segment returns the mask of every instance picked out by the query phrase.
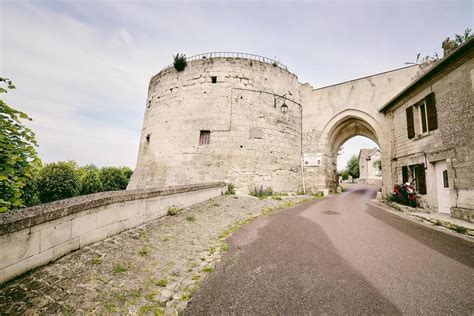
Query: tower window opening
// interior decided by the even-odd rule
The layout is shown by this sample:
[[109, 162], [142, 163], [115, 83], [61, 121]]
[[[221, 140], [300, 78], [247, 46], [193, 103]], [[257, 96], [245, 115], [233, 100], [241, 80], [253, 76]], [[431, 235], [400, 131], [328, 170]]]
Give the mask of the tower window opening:
[[200, 132], [199, 145], [205, 145], [210, 144], [210, 131], [208, 130], [201, 130]]
[[213, 84], [217, 83], [217, 76], [211, 76], [211, 81]]

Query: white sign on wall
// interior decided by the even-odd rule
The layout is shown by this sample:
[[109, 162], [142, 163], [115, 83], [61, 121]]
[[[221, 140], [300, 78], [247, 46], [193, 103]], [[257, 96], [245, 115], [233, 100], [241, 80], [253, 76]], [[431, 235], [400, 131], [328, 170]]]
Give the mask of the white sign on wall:
[[321, 166], [322, 164], [322, 154], [320, 153], [305, 153], [303, 157], [304, 161], [304, 165], [308, 167]]

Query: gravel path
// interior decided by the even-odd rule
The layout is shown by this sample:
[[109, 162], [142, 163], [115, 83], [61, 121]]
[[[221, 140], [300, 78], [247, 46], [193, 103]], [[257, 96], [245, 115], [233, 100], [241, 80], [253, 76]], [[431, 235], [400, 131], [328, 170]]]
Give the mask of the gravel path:
[[8, 283], [0, 285], [0, 315], [37, 314], [110, 314], [114, 313], [172, 315], [185, 308], [190, 297], [196, 291], [201, 280], [211, 271], [223, 252], [228, 249], [223, 239], [241, 225], [250, 221], [259, 214], [265, 214], [279, 208], [288, 207], [308, 199], [304, 196], [260, 199], [247, 196], [221, 196], [180, 212], [175, 216], [168, 216], [120, 234], [74, 252], [48, 265], [35, 270]]

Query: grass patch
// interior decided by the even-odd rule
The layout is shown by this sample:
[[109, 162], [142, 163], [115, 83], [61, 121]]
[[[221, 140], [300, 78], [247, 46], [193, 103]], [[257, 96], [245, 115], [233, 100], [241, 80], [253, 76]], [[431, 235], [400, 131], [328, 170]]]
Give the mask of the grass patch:
[[167, 215], [171, 216], [175, 216], [178, 212], [178, 208], [175, 206], [170, 206], [167, 211]]
[[208, 273], [212, 272], [214, 269], [212, 266], [206, 266], [204, 267], [203, 267], [202, 271]]
[[468, 230], [466, 227], [454, 224], [451, 224], [449, 228], [452, 230], [453, 230], [461, 234], [466, 234]]
[[223, 252], [223, 253], [228, 251], [228, 244], [224, 242], [223, 243], [220, 248], [221, 252]]
[[155, 280], [155, 285], [162, 287], [166, 287], [168, 283], [169, 282], [165, 279], [160, 279], [156, 281]]
[[62, 310], [62, 314], [65, 316], [68, 316], [73, 314], [74, 312], [74, 308], [68, 305], [64, 306], [63, 306]]
[[92, 263], [90, 264], [97, 265], [102, 264], [103, 262], [103, 261], [102, 257], [98, 256], [94, 256], [96, 257], [91, 258], [90, 262]]
[[316, 192], [311, 195], [316, 198], [322, 198], [324, 197], [324, 193], [320, 191]]
[[113, 272], [116, 273], [121, 273], [126, 272], [129, 268], [129, 266], [127, 265], [123, 265], [120, 263], [115, 263], [113, 267]]
[[196, 281], [200, 279], [200, 275], [196, 275], [198, 274], [194, 275], [193, 274], [192, 279], [194, 281]]
[[211, 246], [209, 249], [209, 255], [211, 255], [215, 253], [216, 251], [216, 247], [215, 246]]
[[251, 195], [262, 199], [273, 195], [273, 189], [270, 187], [264, 188], [263, 185], [257, 186], [259, 185], [250, 185], [248, 186], [249, 190], [249, 194]]
[[187, 217], [186, 215], [186, 220], [190, 222], [195, 222], [196, 220], [194, 216], [192, 215], [188, 215]]
[[138, 255], [143, 257], [148, 255], [150, 251], [147, 247], [144, 247], [138, 251]]
[[211, 208], [212, 207], [218, 207], [221, 205], [217, 203], [213, 203], [208, 206], [209, 207]]
[[155, 304], [148, 304], [140, 306], [140, 307], [138, 311], [138, 315], [150, 315], [159, 316], [164, 315], [164, 311], [162, 307]]
[[275, 200], [281, 201], [283, 199], [279, 196], [272, 196], [272, 199]]

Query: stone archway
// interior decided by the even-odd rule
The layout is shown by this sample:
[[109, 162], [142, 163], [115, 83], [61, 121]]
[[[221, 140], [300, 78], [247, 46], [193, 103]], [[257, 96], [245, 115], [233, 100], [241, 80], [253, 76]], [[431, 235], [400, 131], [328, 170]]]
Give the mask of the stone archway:
[[[327, 123], [323, 130], [322, 137], [325, 141], [326, 149], [326, 161], [325, 165], [326, 175], [326, 186], [334, 190], [337, 184], [337, 161], [338, 151], [341, 145], [354, 136], [365, 136], [378, 144], [381, 152], [382, 160], [390, 155], [386, 154], [388, 149], [385, 143], [384, 133], [379, 121], [367, 113], [360, 110], [352, 109], [347, 109], [337, 114], [331, 119]], [[382, 176], [382, 182], [384, 177]]]

